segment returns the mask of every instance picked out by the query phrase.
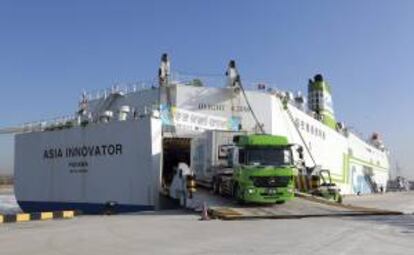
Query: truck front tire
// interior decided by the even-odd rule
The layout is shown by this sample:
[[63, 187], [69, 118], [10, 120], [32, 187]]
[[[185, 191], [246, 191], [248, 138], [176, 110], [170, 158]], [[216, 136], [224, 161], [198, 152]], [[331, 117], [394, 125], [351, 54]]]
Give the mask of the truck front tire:
[[219, 179], [215, 178], [213, 180], [213, 193], [216, 194], [220, 194], [220, 186]]
[[241, 191], [238, 184], [236, 184], [238, 183], [234, 184], [233, 192], [233, 196], [234, 198], [237, 202], [237, 203], [241, 205], [244, 204], [245, 201], [243, 200]]

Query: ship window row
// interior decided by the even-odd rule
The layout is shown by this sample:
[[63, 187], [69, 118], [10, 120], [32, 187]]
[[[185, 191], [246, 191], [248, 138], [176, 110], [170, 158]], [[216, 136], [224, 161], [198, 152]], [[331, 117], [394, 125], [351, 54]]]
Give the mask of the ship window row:
[[321, 102], [317, 99], [315, 101], [311, 101], [310, 105], [312, 105], [310, 106], [314, 109], [319, 107], [320, 108], [323, 106]]
[[309, 96], [312, 97], [323, 97], [324, 95], [323, 91], [316, 90], [318, 91], [313, 91], [309, 93]]
[[310, 134], [325, 140], [326, 137], [326, 133], [322, 130], [298, 118], [295, 120], [295, 124], [298, 128], [307, 132]]
[[316, 97], [312, 97], [310, 100], [309, 105], [314, 109], [318, 108], [322, 108], [324, 106], [324, 102], [323, 98]]

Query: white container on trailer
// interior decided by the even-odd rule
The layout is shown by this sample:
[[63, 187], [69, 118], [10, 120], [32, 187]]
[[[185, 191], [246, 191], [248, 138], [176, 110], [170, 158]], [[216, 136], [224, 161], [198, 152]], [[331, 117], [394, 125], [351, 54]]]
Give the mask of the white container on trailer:
[[233, 137], [242, 134], [246, 134], [246, 132], [229, 131], [215, 130], [208, 130], [192, 139], [191, 148], [191, 166], [195, 174], [196, 178], [199, 183], [207, 184], [211, 182], [214, 173], [214, 169], [226, 165], [227, 161], [227, 156], [226, 152], [225, 147], [233, 144]]

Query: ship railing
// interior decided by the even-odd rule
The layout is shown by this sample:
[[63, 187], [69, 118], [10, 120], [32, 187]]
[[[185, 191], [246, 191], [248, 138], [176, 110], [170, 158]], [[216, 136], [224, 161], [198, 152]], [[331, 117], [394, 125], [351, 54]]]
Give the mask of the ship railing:
[[67, 115], [56, 117], [49, 119], [45, 120], [41, 120], [30, 122], [23, 123], [19, 129], [23, 132], [30, 132], [45, 131], [47, 130], [56, 128], [56, 129], [60, 128], [69, 127], [73, 126], [75, 123], [76, 117], [73, 113], [72, 115]]
[[[110, 94], [118, 93], [124, 95], [156, 88], [158, 87], [158, 83], [156, 79], [149, 80], [130, 82], [115, 82], [111, 87], [103, 89], [84, 92], [84, 95], [88, 101], [103, 99], [107, 98]], [[227, 79], [225, 75], [209, 74], [191, 74], [183, 72], [172, 72], [170, 79], [170, 84], [176, 84], [213, 87], [219, 88], [226, 87]], [[254, 81], [242, 80], [243, 86], [246, 90], [258, 90], [264, 92], [268, 92], [280, 91], [272, 83], [261, 81]]]
[[139, 91], [143, 91], [155, 88], [155, 86], [156, 82], [152, 80], [151, 81], [147, 81], [127, 82], [118, 82], [114, 83], [111, 87], [103, 89], [91, 91], [89, 92], [84, 92], [84, 95], [88, 101], [98, 100], [100, 99], [104, 99], [111, 95], [112, 94], [116, 94], [126, 95], [132, 93], [138, 92]]
[[[71, 114], [73, 115], [66, 115], [45, 120], [34, 121], [32, 122], [27, 122], [18, 127], [14, 133], [22, 133], [39, 132], [57, 130], [75, 127], [76, 126], [82, 126], [86, 124], [84, 123], [90, 124], [97, 123], [101, 123], [98, 118], [93, 118], [91, 114], [89, 117], [87, 113], [87, 115]], [[127, 119], [138, 119], [147, 116], [155, 116], [159, 117], [159, 106], [152, 104], [148, 104], [143, 107], [140, 111], [131, 112]], [[110, 122], [119, 121], [123, 121], [116, 117], [110, 118]]]
[[[171, 78], [172, 82], [181, 84], [185, 85], [204, 86], [220, 88], [225, 87], [227, 83], [227, 77], [223, 74], [193, 74], [179, 71], [172, 73]], [[245, 90], [259, 90], [264, 92], [268, 92], [273, 91], [277, 89], [273, 82], [261, 81], [256, 81], [246, 80], [242, 78], [242, 84]]]

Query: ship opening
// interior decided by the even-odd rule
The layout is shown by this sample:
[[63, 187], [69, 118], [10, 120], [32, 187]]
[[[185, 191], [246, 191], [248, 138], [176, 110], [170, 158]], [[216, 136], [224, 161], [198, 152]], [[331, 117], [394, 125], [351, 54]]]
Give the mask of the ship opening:
[[162, 183], [162, 188], [163, 192], [168, 192], [170, 186], [175, 173], [175, 168], [179, 165], [177, 164], [181, 162], [185, 163], [190, 166], [191, 142], [191, 138], [163, 138], [163, 150]]

